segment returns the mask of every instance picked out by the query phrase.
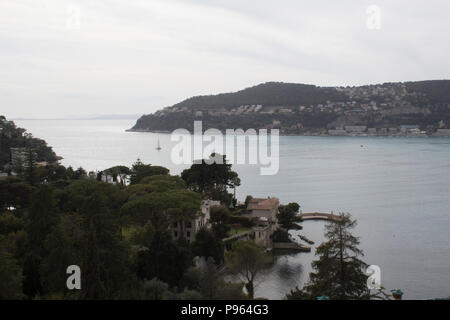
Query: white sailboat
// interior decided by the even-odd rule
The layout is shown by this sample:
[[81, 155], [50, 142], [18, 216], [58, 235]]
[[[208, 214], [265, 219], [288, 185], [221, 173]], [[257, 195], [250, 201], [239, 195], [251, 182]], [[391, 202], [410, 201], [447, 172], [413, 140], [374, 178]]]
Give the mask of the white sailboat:
[[158, 138], [158, 144], [156, 148], [156, 150], [160, 151], [162, 149], [160, 145], [160, 141]]

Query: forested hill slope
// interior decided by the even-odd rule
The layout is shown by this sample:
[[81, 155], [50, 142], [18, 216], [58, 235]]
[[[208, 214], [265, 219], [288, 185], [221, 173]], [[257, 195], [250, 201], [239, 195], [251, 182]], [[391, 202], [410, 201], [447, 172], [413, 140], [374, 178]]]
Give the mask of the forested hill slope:
[[41, 139], [33, 137], [31, 134], [27, 133], [25, 129], [17, 127], [13, 121], [8, 121], [4, 116], [0, 116], [0, 171], [10, 171], [11, 158], [12, 154], [11, 149], [15, 149], [19, 151], [28, 149], [32, 150], [36, 157], [35, 161], [53, 163], [60, 159], [54, 152], [51, 147], [49, 147], [45, 141]]
[[324, 103], [328, 100], [332, 100], [337, 101], [345, 99], [345, 95], [333, 88], [323, 88], [312, 85], [288, 83], [276, 82], [270, 82], [261, 84], [232, 93], [225, 93], [214, 95], [198, 96], [187, 99], [174, 105], [173, 107], [201, 108], [216, 109], [222, 108], [229, 109], [243, 105], [283, 106], [288, 106], [306, 104], [313, 104]]
[[141, 117], [130, 131], [171, 131], [181, 127], [192, 131], [194, 120], [203, 120], [203, 128], [216, 128], [220, 129], [233, 128], [279, 128], [282, 133], [297, 134], [320, 132], [351, 125], [360, 125], [372, 128], [398, 128], [404, 125], [417, 125], [423, 130], [431, 131], [450, 127], [450, 80], [432, 80], [427, 81], [396, 83], [388, 83], [355, 87], [320, 87], [311, 85], [275, 82], [269, 82], [232, 93], [192, 97], [174, 105]]

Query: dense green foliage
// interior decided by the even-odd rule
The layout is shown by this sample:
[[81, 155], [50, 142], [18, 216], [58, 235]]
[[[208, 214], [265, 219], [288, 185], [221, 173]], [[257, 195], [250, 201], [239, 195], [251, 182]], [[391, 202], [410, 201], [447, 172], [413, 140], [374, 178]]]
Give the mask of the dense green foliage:
[[261, 104], [267, 106], [277, 106], [306, 105], [320, 103], [324, 103], [328, 100], [339, 100], [345, 97], [333, 88], [323, 88], [312, 85], [290, 83], [274, 82], [268, 82], [233, 93], [225, 93], [216, 95], [200, 96], [190, 98], [174, 105], [174, 107], [191, 107], [220, 108], [229, 108], [238, 107], [241, 105], [250, 105]]
[[[175, 222], [188, 221], [199, 214], [201, 195], [185, 188], [183, 180], [167, 175], [158, 175], [146, 180], [149, 184], [133, 185], [127, 187], [100, 182], [87, 176], [69, 181], [63, 186], [55, 186], [49, 183], [32, 186], [18, 176], [0, 180], [0, 188], [8, 192], [2, 193], [0, 208], [0, 282], [8, 288], [2, 290], [2, 299], [32, 298], [97, 299], [134, 298], [162, 298], [167, 299], [204, 298], [201, 292], [183, 286], [182, 279], [189, 268], [193, 267], [193, 256], [212, 257], [219, 265], [223, 260], [223, 248], [221, 240], [211, 231], [200, 230], [194, 242], [189, 244], [183, 240], [173, 240], [169, 227]], [[66, 268], [73, 264], [82, 267], [82, 291], [69, 291], [66, 287]], [[243, 297], [232, 285], [224, 284], [238, 298]], [[223, 284], [218, 280], [215, 291]], [[218, 298], [227, 293], [214, 293]], [[155, 292], [161, 286], [164, 293]], [[28, 191], [22, 195], [22, 187]], [[142, 190], [135, 192], [140, 185]]]
[[299, 230], [303, 228], [301, 226], [296, 223], [300, 222], [300, 221], [297, 215], [299, 211], [300, 205], [296, 203], [290, 203], [286, 205], [280, 205], [278, 211], [279, 211], [277, 216], [279, 225], [283, 228], [288, 231], [292, 229], [297, 230]]
[[230, 212], [227, 207], [221, 206], [213, 206], [210, 210], [210, 220], [212, 225], [212, 229], [216, 237], [221, 239], [226, 237], [230, 229]]
[[181, 173], [181, 177], [186, 183], [189, 188], [197, 192], [203, 193], [208, 198], [215, 200], [219, 200], [228, 205], [235, 205], [236, 201], [233, 195], [228, 192], [228, 188], [235, 188], [240, 185], [240, 180], [236, 172], [232, 171], [231, 164], [227, 164], [226, 155], [212, 154], [209, 159], [202, 159], [200, 163], [193, 163], [190, 168], [185, 170]]
[[221, 274], [216, 267], [213, 259], [210, 258], [205, 261], [203, 258], [198, 265], [187, 270], [182, 280], [183, 286], [186, 286], [188, 289], [197, 291], [206, 299], [230, 300], [231, 299], [242, 300], [247, 298], [242, 291], [242, 284], [236, 283], [229, 283], [224, 281]]
[[34, 151], [36, 154], [36, 162], [47, 162], [52, 163], [58, 160], [58, 158], [50, 146], [49, 148], [43, 139], [34, 138], [31, 134], [27, 133], [25, 129], [19, 128], [11, 121], [7, 121], [4, 116], [0, 116], [0, 170], [8, 171], [8, 168], [3, 167], [11, 161], [11, 148], [27, 148]]
[[215, 233], [211, 231], [206, 229], [202, 229], [197, 233], [195, 241], [192, 246], [192, 249], [195, 256], [210, 258], [212, 258], [215, 263], [219, 264], [223, 262], [224, 248], [220, 237], [217, 237]]
[[[167, 168], [145, 164], [138, 160], [132, 167], [117, 166], [95, 173], [87, 173], [81, 168], [74, 170], [55, 163], [38, 166], [34, 157], [14, 176], [1, 177], [0, 182], [0, 299], [200, 299], [243, 299], [242, 287], [224, 281], [217, 269], [224, 259], [222, 240], [212, 231], [201, 229], [190, 243], [182, 238], [174, 240], [171, 227], [175, 222], [184, 228], [184, 221], [190, 221], [200, 215], [201, 201], [205, 195], [194, 188], [189, 188], [181, 177], [170, 175]], [[224, 177], [205, 182], [206, 187], [225, 192], [227, 187], [236, 183], [237, 175], [227, 166], [215, 168], [217, 175], [223, 170]], [[78, 265], [82, 271], [82, 290], [69, 290], [66, 285], [68, 275], [66, 271], [69, 265]], [[213, 261], [205, 267], [195, 266], [193, 257], [204, 257]], [[113, 184], [100, 181], [103, 175], [113, 176]], [[199, 275], [196, 282], [188, 277], [194, 273]], [[131, 176], [131, 185], [125, 183]]]
[[9, 299], [19, 299], [23, 297], [22, 288], [22, 279], [21, 268], [14, 256], [9, 252], [6, 237], [0, 234], [0, 300]]
[[289, 232], [284, 229], [276, 229], [272, 236], [272, 240], [275, 242], [288, 243], [292, 242], [290, 236], [289, 237]]
[[168, 169], [160, 166], [153, 166], [149, 164], [145, 164], [143, 163], [138, 159], [133, 165], [131, 169], [131, 184], [136, 184], [141, 182], [141, 180], [147, 177], [157, 175], [166, 175], [170, 172], [169, 171]]
[[252, 241], [238, 241], [233, 244], [231, 251], [227, 252], [225, 257], [228, 268], [234, 273], [241, 277], [245, 284], [250, 299], [254, 299], [254, 284], [255, 280], [263, 268], [267, 266], [271, 261], [270, 256], [265, 253], [264, 250]]
[[426, 97], [426, 102], [434, 104], [435, 103], [441, 103], [448, 104], [450, 100], [450, 81], [446, 80], [435, 80], [433, 81], [428, 81], [406, 82], [405, 84], [409, 90], [423, 93]]

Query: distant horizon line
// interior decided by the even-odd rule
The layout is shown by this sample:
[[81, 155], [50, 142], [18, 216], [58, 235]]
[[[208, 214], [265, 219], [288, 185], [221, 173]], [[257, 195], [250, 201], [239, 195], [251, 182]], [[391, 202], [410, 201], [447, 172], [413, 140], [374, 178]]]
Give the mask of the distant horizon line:
[[[267, 84], [276, 83], [295, 85], [299, 85], [314, 86], [318, 88], [349, 88], [372, 86], [376, 86], [388, 84], [401, 84], [408, 83], [427, 82], [450, 81], [450, 77], [448, 78], [415, 80], [391, 81], [381, 82], [376, 83], [376, 82], [359, 85], [319, 85], [306, 82], [296, 82], [274, 81], [267, 81], [256, 84], [234, 91], [204, 94], [197, 95], [193, 95], [179, 102], [172, 105], [161, 106], [156, 110], [160, 110], [169, 107], [171, 107], [188, 99], [209, 96], [215, 96], [224, 94], [237, 93], [244, 90]], [[113, 120], [138, 119], [142, 116], [148, 114], [147, 112], [140, 112], [142, 113], [128, 114], [109, 114], [95, 115], [59, 117], [46, 117], [42, 118], [26, 117], [15, 117], [7, 118], [14, 121], [27, 120]]]
[[12, 121], [29, 120], [127, 120], [125, 119], [133, 120], [138, 118], [143, 115], [141, 114], [104, 114], [106, 115], [85, 116], [53, 117], [45, 117], [41, 118], [35, 117], [6, 117], [7, 119]]

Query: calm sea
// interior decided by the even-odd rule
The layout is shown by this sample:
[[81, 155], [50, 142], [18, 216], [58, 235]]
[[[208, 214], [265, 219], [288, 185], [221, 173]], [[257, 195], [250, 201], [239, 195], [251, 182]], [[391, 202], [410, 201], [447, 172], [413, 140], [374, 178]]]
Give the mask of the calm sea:
[[[237, 190], [237, 197], [242, 200], [249, 194], [255, 197], [277, 196], [283, 204], [294, 201], [301, 204], [303, 212], [350, 212], [359, 222], [354, 232], [360, 239], [366, 262], [380, 266], [382, 283], [388, 289], [399, 288], [405, 292], [405, 299], [424, 299], [450, 296], [450, 138], [334, 137], [280, 137], [280, 170], [276, 176], [259, 176], [259, 167], [244, 165], [234, 167], [243, 182]], [[61, 163], [75, 167], [81, 166], [87, 170], [98, 170], [121, 164], [130, 165], [139, 157], [143, 162], [169, 167], [174, 175], [186, 167], [174, 165], [170, 159], [171, 142], [169, 135], [149, 133], [124, 132], [135, 123], [131, 120], [22, 120], [16, 122], [18, 126], [25, 128], [35, 136], [46, 140], [63, 159]], [[314, 252], [279, 256], [274, 266], [265, 272], [256, 290], [256, 295], [281, 300], [291, 288], [300, 287], [308, 278], [314, 256]], [[323, 239], [323, 222], [304, 222], [301, 233], [319, 244]], [[161, 152], [156, 150], [158, 138], [162, 148]]]

